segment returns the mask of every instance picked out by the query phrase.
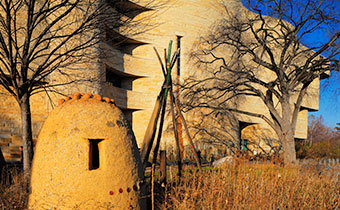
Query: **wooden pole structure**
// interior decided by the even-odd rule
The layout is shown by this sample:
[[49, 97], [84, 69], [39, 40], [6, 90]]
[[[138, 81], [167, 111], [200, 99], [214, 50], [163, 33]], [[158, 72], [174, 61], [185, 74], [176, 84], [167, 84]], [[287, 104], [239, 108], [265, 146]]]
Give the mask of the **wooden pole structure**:
[[[156, 145], [154, 149], [153, 155], [153, 159], [152, 164], [156, 164], [160, 142], [162, 134], [163, 127], [166, 108], [167, 96], [170, 88], [170, 93], [172, 93], [171, 71], [179, 52], [179, 50], [175, 53], [170, 62], [171, 51], [172, 41], [170, 41], [169, 45], [168, 54], [166, 60], [166, 67], [167, 71], [165, 84], [163, 85], [164, 91], [164, 98], [160, 123]], [[174, 130], [176, 142], [177, 150], [178, 173], [178, 176], [181, 177], [181, 160], [179, 142], [177, 130], [177, 124], [176, 119], [174, 116], [174, 111], [173, 102], [171, 98], [170, 99], [171, 111], [173, 116], [172, 117], [173, 122], [174, 126]]]
[[[161, 116], [159, 128], [158, 135], [155, 148], [154, 147], [153, 158], [153, 164], [155, 164], [157, 160], [157, 158], [159, 147], [163, 129], [164, 120], [166, 108], [167, 98], [168, 92], [170, 87], [171, 77], [171, 72], [172, 68], [170, 68], [170, 61], [171, 53], [172, 41], [171, 39], [169, 43], [168, 54], [166, 58], [165, 57], [166, 69], [166, 74], [164, 74], [165, 78], [165, 82], [163, 85], [162, 89], [164, 89], [163, 103]], [[159, 59], [160, 60], [158, 53], [156, 53]], [[165, 51], [164, 50], [166, 56], [166, 49]], [[162, 67], [162, 69], [163, 71], [164, 67]]]
[[[155, 167], [158, 155], [163, 128], [166, 109], [167, 100], [167, 96], [170, 95], [170, 109], [172, 117], [173, 126], [177, 149], [178, 176], [181, 177], [182, 162], [181, 161], [182, 159], [180, 143], [178, 131], [178, 120], [182, 120], [186, 129], [187, 134], [190, 142], [195, 153], [195, 157], [198, 166], [201, 172], [201, 167], [199, 159], [198, 159], [196, 150], [193, 144], [184, 118], [180, 110], [177, 102], [174, 96], [172, 85], [171, 74], [172, 69], [175, 64], [180, 52], [180, 48], [175, 52], [171, 59], [171, 55], [172, 39], [169, 43], [168, 52], [165, 48], [164, 53], [164, 60], [165, 58], [164, 66], [160, 56], [155, 47], [154, 49], [158, 59], [161, 66], [165, 81], [159, 94], [156, 101], [155, 106], [146, 131], [143, 142], [141, 150], [141, 157], [144, 164], [148, 161], [149, 157], [154, 141], [157, 129], [158, 121], [159, 121], [158, 133], [155, 147], [154, 147], [151, 173], [152, 175], [151, 183], [152, 187], [154, 183], [153, 183], [155, 171]], [[162, 182], [166, 181], [166, 161], [162, 155], [163, 159], [161, 159], [162, 165]], [[175, 116], [175, 109], [177, 110], [177, 114], [181, 118]]]

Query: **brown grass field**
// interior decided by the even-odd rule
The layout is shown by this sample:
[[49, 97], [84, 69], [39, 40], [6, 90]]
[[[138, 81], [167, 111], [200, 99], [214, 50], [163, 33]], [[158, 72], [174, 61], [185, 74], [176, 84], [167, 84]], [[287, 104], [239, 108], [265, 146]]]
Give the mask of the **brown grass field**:
[[315, 167], [294, 167], [288, 168], [270, 164], [260, 164], [238, 163], [237, 164], [227, 165], [220, 169], [208, 170], [201, 174], [188, 172], [181, 181], [181, 184], [176, 186], [168, 185], [168, 193], [166, 193], [160, 209], [178, 210], [187, 209], [213, 210], [222, 209], [247, 209], [251, 210], [256, 209], [306, 209], [310, 210], [331, 209], [340, 209], [340, 177], [333, 171], [324, 171]]
[[[166, 192], [156, 194], [157, 204], [155, 209], [166, 210], [185, 210], [189, 209], [208, 210], [231, 209], [297, 209], [301, 210], [306, 209], [340, 209], [340, 181], [339, 172], [335, 173], [332, 171], [316, 167], [284, 167], [271, 164], [251, 164], [247, 162], [239, 162], [232, 164], [227, 164], [220, 168], [206, 167], [203, 173], [196, 172], [196, 168], [185, 168], [183, 176], [179, 184], [168, 184], [166, 187]], [[2, 186], [0, 190], [0, 209], [12, 210], [21, 209], [26, 209], [28, 193], [27, 184], [21, 174], [15, 174], [12, 179], [12, 184], [8, 186]]]

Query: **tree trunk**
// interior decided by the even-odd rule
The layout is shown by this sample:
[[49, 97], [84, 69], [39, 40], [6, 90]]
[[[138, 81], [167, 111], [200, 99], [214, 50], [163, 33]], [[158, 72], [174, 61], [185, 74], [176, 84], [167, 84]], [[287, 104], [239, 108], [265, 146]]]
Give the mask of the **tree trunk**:
[[23, 155], [23, 164], [24, 172], [26, 173], [30, 173], [31, 165], [33, 157], [33, 148], [32, 131], [31, 114], [30, 105], [29, 94], [25, 93], [22, 97], [20, 101], [21, 116], [22, 130], [22, 135]]
[[296, 163], [296, 154], [295, 145], [294, 134], [292, 131], [292, 129], [285, 129], [285, 130], [280, 136], [280, 137], [282, 144], [283, 152], [284, 164], [287, 165], [295, 165]]
[[285, 166], [286, 165], [295, 165], [296, 163], [296, 152], [295, 147], [294, 132], [295, 128], [293, 126], [291, 122], [291, 106], [289, 102], [289, 95], [285, 95], [287, 96], [283, 96], [284, 100], [281, 104], [282, 108], [282, 124], [280, 125], [281, 129], [280, 135], [279, 135], [282, 145], [284, 161]]

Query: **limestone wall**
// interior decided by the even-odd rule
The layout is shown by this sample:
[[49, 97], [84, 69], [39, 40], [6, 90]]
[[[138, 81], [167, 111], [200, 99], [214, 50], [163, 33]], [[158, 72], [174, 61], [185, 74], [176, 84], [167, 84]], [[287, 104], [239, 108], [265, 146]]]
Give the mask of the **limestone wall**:
[[[190, 56], [191, 52], [196, 49], [200, 37], [209, 33], [211, 26], [225, 14], [225, 10], [218, 0], [173, 0], [156, 2], [166, 2], [166, 4], [160, 4], [152, 10], [147, 10], [149, 0], [138, 0], [135, 5], [126, 4], [140, 9], [134, 19], [144, 22], [135, 30], [144, 31], [131, 36], [124, 36], [124, 31], [128, 34], [129, 30], [111, 31], [108, 36], [117, 37], [121, 33], [119, 45], [105, 41], [93, 48], [94, 52], [99, 49], [98, 57], [90, 63], [77, 66], [79, 76], [95, 79], [91, 82], [80, 83], [59, 87], [58, 91], [66, 95], [76, 92], [87, 92], [98, 93], [106, 97], [115, 98], [117, 105], [128, 117], [136, 137], [137, 142], [140, 146], [154, 106], [155, 101], [164, 80], [162, 72], [153, 47], [156, 47], [163, 58], [163, 49], [167, 47], [170, 40], [174, 40], [173, 51], [177, 48], [178, 39], [181, 39], [181, 46], [180, 82], [196, 69]], [[13, 136], [20, 136], [20, 114], [17, 104], [13, 98], [4, 94], [0, 94], [0, 138], [9, 139]], [[48, 97], [43, 93], [33, 96], [31, 101], [34, 137], [36, 138], [43, 122], [48, 114], [53, 108], [59, 95], [51, 92]], [[308, 110], [318, 110], [319, 81], [317, 79], [310, 88], [309, 92], [303, 103], [304, 110], [299, 115], [296, 138], [306, 138]], [[240, 108], [264, 114], [268, 114], [265, 107], [254, 98], [246, 98], [238, 104]], [[246, 15], [251, 13], [242, 5], [241, 0], [228, 0], [226, 4], [232, 13]], [[265, 124], [261, 119], [244, 116], [238, 116], [240, 121], [254, 123]], [[169, 130], [163, 133], [168, 146], [174, 143], [173, 131]], [[61, 81], [61, 75], [50, 76], [50, 83]], [[169, 128], [171, 116], [167, 115], [167, 122], [164, 128]], [[173, 77], [176, 82], [177, 66], [173, 70]], [[186, 116], [190, 120], [195, 121], [195, 116]], [[4, 142], [9, 140], [0, 140]]]
[[[160, 66], [153, 48], [156, 47], [160, 54], [163, 55], [163, 49], [168, 47], [169, 41], [173, 39], [173, 51], [177, 50], [177, 43], [178, 37], [181, 37], [181, 63], [180, 68], [182, 80], [190, 71], [194, 71], [190, 58], [190, 54], [194, 46], [202, 35], [208, 32], [211, 26], [221, 15], [222, 9], [216, 1], [209, 1], [203, 0], [197, 1], [171, 0], [157, 11], [150, 11], [141, 13], [137, 18], [142, 18], [153, 14], [155, 18], [150, 21], [150, 24], [156, 26], [150, 30], [131, 38], [146, 43], [135, 47], [129, 55], [123, 55], [124, 63], [120, 70], [126, 72], [133, 72], [142, 77], [135, 79], [132, 83], [132, 91], [126, 91], [125, 95], [129, 93], [135, 97], [128, 99], [127, 108], [136, 109], [133, 114], [132, 126], [139, 144], [142, 142], [147, 125], [149, 121], [156, 98], [159, 92], [164, 79]], [[174, 143], [172, 131], [164, 133], [164, 137], [169, 142]], [[110, 93], [109, 88], [104, 88], [104, 95], [113, 97], [114, 93]], [[173, 68], [173, 77], [176, 78], [177, 67]], [[167, 119], [171, 119], [169, 115]], [[111, 65], [117, 68], [116, 65]], [[171, 121], [167, 120], [168, 124]], [[140, 97], [140, 99], [135, 98]]]

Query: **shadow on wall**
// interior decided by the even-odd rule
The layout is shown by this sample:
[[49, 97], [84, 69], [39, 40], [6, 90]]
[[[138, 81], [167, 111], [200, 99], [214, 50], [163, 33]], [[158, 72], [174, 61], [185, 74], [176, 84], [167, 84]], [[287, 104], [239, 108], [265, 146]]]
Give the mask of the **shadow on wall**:
[[[281, 144], [273, 131], [259, 124], [250, 124], [239, 121], [234, 114], [227, 111], [211, 111], [199, 108], [192, 110], [187, 114], [187, 118], [191, 120], [188, 123], [196, 145], [201, 152], [202, 161], [207, 161], [212, 156], [217, 159], [229, 155], [233, 155], [240, 152], [245, 151], [252, 155], [270, 155], [277, 154], [281, 149]], [[185, 158], [189, 160], [193, 160], [194, 155], [189, 144], [185, 148]], [[169, 131], [174, 128], [170, 125], [167, 130]], [[175, 155], [175, 146], [171, 149]]]
[[241, 150], [247, 150], [251, 152], [255, 155], [260, 154], [277, 154], [281, 149], [281, 144], [277, 137], [275, 139], [276, 134], [270, 129], [260, 125], [261, 124], [252, 124], [254, 125], [249, 125], [245, 127], [241, 130], [241, 141], [240, 147], [241, 145]]

